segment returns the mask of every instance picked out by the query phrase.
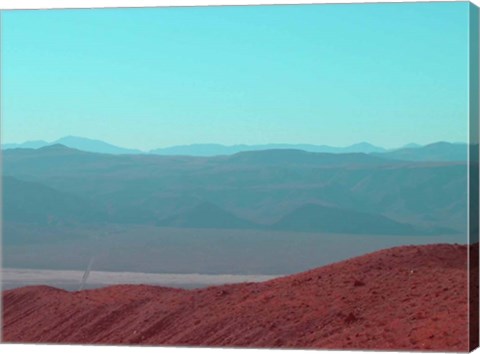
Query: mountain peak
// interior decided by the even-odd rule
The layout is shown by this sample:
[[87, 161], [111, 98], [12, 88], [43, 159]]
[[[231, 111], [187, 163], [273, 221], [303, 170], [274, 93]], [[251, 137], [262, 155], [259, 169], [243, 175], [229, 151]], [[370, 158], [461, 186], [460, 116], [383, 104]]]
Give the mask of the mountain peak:
[[46, 151], [59, 150], [75, 150], [65, 145], [59, 143], [55, 143], [57, 144], [48, 145], [38, 148], [38, 150]]
[[349, 146], [350, 147], [373, 147], [374, 145], [364, 141], [361, 142], [357, 143], [356, 143]]
[[419, 148], [422, 146], [416, 143], [409, 143], [405, 145], [398, 149], [394, 149], [396, 150], [403, 149], [408, 149]]
[[141, 154], [142, 151], [134, 149], [130, 149], [117, 146], [111, 144], [104, 141], [81, 137], [69, 135], [61, 138], [53, 142], [52, 144], [61, 144], [73, 148], [84, 151], [90, 152], [112, 154]]
[[444, 141], [440, 141], [438, 142], [437, 142], [425, 145], [425, 147], [448, 147], [453, 145], [455, 144]]

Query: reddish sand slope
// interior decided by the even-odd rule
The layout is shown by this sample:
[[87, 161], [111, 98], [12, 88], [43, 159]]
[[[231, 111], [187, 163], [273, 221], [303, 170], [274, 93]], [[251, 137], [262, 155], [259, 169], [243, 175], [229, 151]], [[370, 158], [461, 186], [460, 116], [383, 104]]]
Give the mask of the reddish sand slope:
[[449, 351], [468, 351], [467, 299], [467, 247], [457, 245], [399, 246], [305, 272], [261, 283], [246, 283], [195, 290], [185, 290], [148, 286], [114, 286], [100, 289], [71, 292], [40, 286], [22, 288], [3, 292], [3, 340], [8, 342], [158, 344], [169, 345], [267, 347], [361, 348], [376, 349], [409, 349]]

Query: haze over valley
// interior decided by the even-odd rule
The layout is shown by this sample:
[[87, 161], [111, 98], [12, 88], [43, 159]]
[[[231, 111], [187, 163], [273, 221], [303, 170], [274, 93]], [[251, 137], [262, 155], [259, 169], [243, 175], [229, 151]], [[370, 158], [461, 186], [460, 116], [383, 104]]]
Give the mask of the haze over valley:
[[394, 151], [348, 152], [342, 153], [316, 152], [287, 148], [245, 151], [227, 155], [207, 156], [141, 154], [112, 154], [88, 152], [58, 144], [32, 148], [7, 148], [3, 150], [4, 223], [3, 227], [4, 267], [20, 269], [84, 270], [93, 258], [95, 271], [184, 274], [238, 274], [263, 276], [294, 273], [389, 246], [437, 242], [464, 243], [466, 239], [466, 189], [467, 171], [463, 156], [467, 147], [457, 144], [439, 143], [423, 147], [409, 147]]

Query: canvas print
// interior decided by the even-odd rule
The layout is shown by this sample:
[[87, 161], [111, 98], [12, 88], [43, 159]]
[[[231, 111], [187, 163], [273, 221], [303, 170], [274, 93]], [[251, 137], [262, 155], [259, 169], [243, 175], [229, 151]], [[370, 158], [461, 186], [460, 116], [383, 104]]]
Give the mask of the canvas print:
[[467, 2], [177, 7], [105, 9], [10, 10], [1, 12], [2, 283], [2, 343], [89, 344], [210, 347], [441, 351], [467, 352], [478, 345], [478, 8]]

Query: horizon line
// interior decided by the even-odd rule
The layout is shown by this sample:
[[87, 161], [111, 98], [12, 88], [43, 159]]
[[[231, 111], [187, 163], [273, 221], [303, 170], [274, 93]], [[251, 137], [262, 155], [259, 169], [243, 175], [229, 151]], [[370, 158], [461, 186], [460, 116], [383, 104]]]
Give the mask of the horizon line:
[[320, 143], [294, 142], [279, 142], [257, 143], [250, 144], [244, 143], [225, 144], [216, 142], [207, 142], [189, 143], [161, 146], [148, 149], [143, 149], [135, 147], [128, 147], [103, 140], [80, 136], [70, 135], [66, 135], [56, 139], [49, 141], [43, 139], [27, 140], [20, 142], [1, 142], [2, 150], [5, 145], [22, 145], [30, 143], [45, 143], [45, 145], [61, 144], [59, 140], [70, 138], [80, 139], [106, 144], [118, 148], [129, 150], [136, 150], [147, 153], [156, 150], [166, 149], [180, 147], [203, 146], [214, 145], [229, 148], [244, 146], [247, 147], [277, 145], [306, 145], [318, 147], [340, 148], [346, 148], [353, 147], [358, 145], [367, 144], [373, 147], [383, 149], [387, 151], [390, 150], [405, 148], [411, 145], [415, 145], [418, 147], [422, 147], [438, 143], [461, 144], [468, 144], [468, 142], [451, 141], [443, 140], [438, 140], [423, 144], [414, 142], [409, 142], [399, 146], [389, 148], [366, 141], [361, 141], [346, 145], [332, 145]]

